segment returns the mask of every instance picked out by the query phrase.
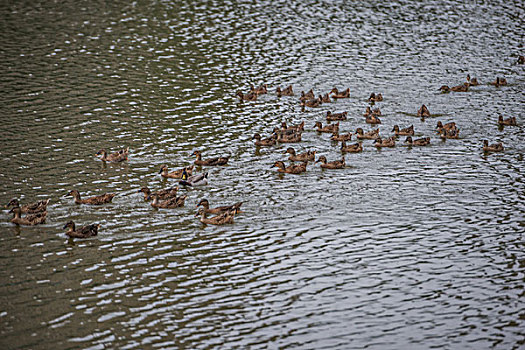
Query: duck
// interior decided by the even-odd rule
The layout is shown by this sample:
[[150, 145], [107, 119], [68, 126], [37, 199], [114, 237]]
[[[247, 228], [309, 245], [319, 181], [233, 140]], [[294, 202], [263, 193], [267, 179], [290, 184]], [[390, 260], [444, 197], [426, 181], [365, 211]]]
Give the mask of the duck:
[[321, 99], [317, 98], [312, 99], [306, 100], [300, 104], [304, 107], [304, 106], [312, 108], [319, 107], [322, 103]]
[[323, 133], [323, 132], [327, 133], [331, 133], [338, 132], [339, 130], [339, 122], [338, 122], [335, 124], [329, 124], [324, 127], [323, 127], [321, 122], [316, 122], [314, 126], [315, 127], [316, 127], [317, 132]]
[[437, 90], [439, 90], [443, 93], [449, 93], [450, 91], [450, 89], [448, 85], [443, 85]]
[[350, 89], [348, 88], [345, 90], [341, 92], [335, 87], [329, 92], [332, 94], [332, 98], [337, 98], [335, 99], [344, 98], [349, 98], [350, 96]]
[[441, 133], [442, 130], [452, 130], [457, 128], [455, 122], [450, 122], [443, 125], [441, 121], [438, 121], [437, 124], [436, 129], [438, 133]]
[[208, 179], [207, 181], [208, 173], [208, 172], [192, 175], [190, 176], [186, 170], [184, 168], [183, 173], [181, 179], [179, 182], [180, 185], [191, 186], [193, 187], [198, 186], [204, 186], [208, 184]]
[[306, 93], [303, 91], [301, 91], [301, 95], [300, 100], [302, 102], [306, 102], [304, 101], [315, 99], [315, 95], [313, 91], [313, 89], [311, 89]]
[[29, 214], [42, 212], [47, 210], [47, 205], [49, 204], [50, 200], [50, 199], [38, 201], [38, 202], [27, 204], [20, 206], [18, 199], [12, 199], [6, 206], [7, 208], [12, 206], [13, 207], [20, 207], [21, 211], [21, 213], [27, 213]]
[[365, 122], [368, 124], [374, 125], [381, 124], [381, 122], [380, 118], [373, 114], [365, 117]]
[[282, 122], [281, 125], [281, 131], [291, 134], [304, 131], [304, 127], [305, 123], [303, 120], [302, 122], [296, 125], [294, 125], [288, 126], [286, 122]]
[[351, 145], [346, 145], [346, 141], [342, 141], [341, 148], [341, 152], [346, 153], [358, 153], [363, 151], [362, 143], [359, 142]]
[[229, 156], [225, 157], [220, 157], [210, 158], [206, 160], [202, 160], [202, 156], [200, 151], [196, 150], [190, 155], [192, 156], [196, 156], [196, 159], [194, 163], [196, 165], [214, 166], [219, 165], [224, 165], [228, 164]]
[[395, 145], [395, 139], [396, 138], [392, 137], [385, 139], [384, 140], [379, 137], [374, 141], [376, 147], [394, 147]]
[[195, 217], [200, 217], [200, 221], [204, 224], [220, 225], [227, 224], [233, 224], [234, 222], [235, 211], [234, 210], [225, 212], [216, 216], [209, 218], [207, 218], [206, 211], [204, 208], [200, 208], [197, 213]]
[[451, 87], [450, 90], [456, 92], [467, 92], [469, 89], [469, 84], [467, 83], [463, 83], [463, 84], [456, 86]]
[[368, 99], [369, 102], [378, 102], [383, 101], [383, 97], [381, 93], [375, 94], [373, 91]]
[[471, 78], [469, 74], [468, 74], [466, 79], [468, 84], [471, 86], [476, 86], [480, 85], [476, 77], [472, 78]]
[[326, 118], [327, 121], [342, 121], [347, 120], [348, 111], [337, 113], [332, 113], [331, 111], [327, 111]]
[[263, 84], [256, 88], [252, 85], [250, 89], [250, 93], [257, 95], [266, 94], [267, 92], [267, 84]]
[[441, 129], [440, 133], [440, 137], [443, 139], [458, 139], [459, 137], [460, 130], [456, 127], [457, 128], [447, 129]]
[[174, 187], [156, 191], [152, 192], [148, 187], [144, 187], [137, 191], [140, 193], [141, 191], [144, 195], [144, 200], [149, 201], [147, 200], [151, 200], [153, 196], [157, 195], [159, 199], [166, 200], [166, 199], [176, 197], [179, 187], [177, 186], [178, 187]]
[[209, 201], [205, 198], [200, 200], [196, 207], [202, 206], [204, 210], [207, 214], [221, 214], [225, 212], [233, 211], [236, 213], [234, 214], [240, 213], [240, 208], [243, 203], [244, 202], [239, 202], [232, 205], [215, 207], [216, 208], [210, 208], [209, 205]]
[[102, 195], [95, 196], [84, 199], [81, 199], [80, 193], [76, 190], [71, 190], [65, 195], [68, 196], [73, 196], [76, 204], [80, 204], [99, 205], [105, 204], [111, 202], [113, 198], [116, 194], [111, 193], [107, 193]]
[[372, 130], [366, 133], [365, 134], [362, 128], [358, 128], [357, 127], [356, 132], [357, 139], [370, 139], [374, 140], [378, 138], [379, 136], [379, 129]]
[[272, 146], [276, 144], [276, 137], [273, 136], [269, 138], [263, 139], [259, 133], [257, 133], [251, 138], [256, 140], [255, 143], [256, 146]]
[[417, 112], [417, 116], [421, 118], [430, 117], [430, 113], [428, 109], [424, 103], [418, 110]]
[[186, 195], [175, 197], [171, 197], [165, 200], [160, 201], [160, 196], [155, 194], [152, 196], [153, 200], [150, 205], [155, 208], [165, 208], [170, 209], [174, 208], [183, 207], [185, 203]]
[[120, 162], [128, 160], [129, 150], [129, 146], [128, 148], [122, 149], [116, 152], [108, 154], [105, 149], [100, 149], [95, 155], [101, 160], [107, 162]]
[[525, 64], [525, 56], [521, 55], [518, 57], [517, 64]]
[[413, 141], [411, 136], [408, 136], [404, 142], [411, 146], [425, 146], [429, 144], [430, 144], [430, 137], [426, 137], [414, 140]]
[[319, 95], [319, 100], [323, 103], [331, 103], [331, 99], [330, 98], [329, 93], [324, 94], [326, 95]]
[[293, 90], [292, 85], [289, 85], [288, 87], [281, 90], [281, 88], [277, 86], [276, 93], [278, 97], [285, 96], [294, 96], [294, 94]]
[[169, 178], [180, 179], [185, 169], [189, 176], [191, 176], [194, 167], [193, 165], [171, 172], [169, 172], [167, 165], [162, 165], [159, 172], [163, 178]]
[[299, 174], [304, 172], [306, 171], [307, 163], [306, 161], [302, 163], [297, 165], [293, 164], [287, 167], [285, 166], [284, 162], [280, 161], [276, 161], [272, 167], [277, 167], [278, 172], [283, 173], [295, 174]]
[[502, 115], [499, 115], [498, 120], [498, 124], [504, 126], [517, 126], [517, 124], [516, 117], [510, 117], [505, 119], [504, 120]]
[[507, 82], [505, 78], [503, 78], [497, 77], [495, 81], [493, 82], [488, 83], [491, 85], [497, 86], [495, 87], [503, 86], [507, 85]]
[[240, 99], [242, 101], [256, 101], [257, 99], [257, 94], [253, 93], [243, 94], [239, 89], [236, 94]]
[[282, 134], [277, 134], [277, 142], [282, 143], [296, 143], [301, 142], [302, 138], [302, 133], [294, 133], [290, 134], [280, 133]]
[[316, 151], [308, 151], [300, 154], [296, 154], [294, 148], [290, 147], [283, 153], [285, 154], [289, 153], [290, 155], [288, 159], [291, 161], [302, 161], [300, 162], [307, 161], [314, 161], [315, 159], [315, 155]]
[[345, 167], [345, 160], [344, 155], [341, 160], [339, 160], [328, 162], [326, 157], [324, 156], [320, 156], [318, 160], [315, 162], [321, 162], [320, 167], [326, 169], [340, 169]]
[[398, 125], [394, 125], [393, 129], [392, 130], [396, 136], [407, 136], [414, 135], [414, 128], [412, 124], [411, 126], [401, 129], [400, 129]]
[[343, 134], [339, 135], [338, 132], [334, 132], [332, 136], [331, 135], [331, 140], [334, 141], [350, 141], [352, 137], [352, 133], [350, 132], [346, 134]]
[[66, 235], [72, 238], [87, 238], [91, 237], [96, 236], [98, 235], [98, 231], [101, 225], [99, 224], [92, 224], [84, 226], [83, 226], [77, 230], [74, 222], [73, 221], [69, 221], [64, 225], [63, 229], [69, 228], [68, 229], [66, 233]]
[[383, 115], [382, 114], [380, 108], [376, 108], [372, 110], [370, 106], [367, 106], [364, 114], [362, 115], [365, 117], [372, 115], [379, 116]]
[[502, 143], [496, 143], [489, 145], [488, 140], [483, 140], [483, 151], [486, 152], [502, 152], [504, 149]]
[[47, 214], [47, 211], [44, 211], [32, 214], [29, 214], [24, 217], [21, 217], [22, 211], [20, 207], [14, 207], [9, 211], [15, 214], [14, 215], [10, 222], [19, 225], [24, 225], [31, 226], [45, 223], [46, 218]]

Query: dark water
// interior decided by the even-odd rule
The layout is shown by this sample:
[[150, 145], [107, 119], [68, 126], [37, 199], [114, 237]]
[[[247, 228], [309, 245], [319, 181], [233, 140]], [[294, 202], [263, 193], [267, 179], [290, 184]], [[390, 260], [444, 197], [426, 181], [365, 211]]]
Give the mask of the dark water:
[[[15, 227], [5, 211], [0, 227], [0, 343], [3, 348], [208, 348], [391, 349], [395, 348], [516, 349], [525, 347], [525, 221], [524, 136], [525, 66], [515, 64], [523, 49], [525, 6], [520, 2], [397, 2], [393, 3], [321, 1], [310, 2], [66, 1], [5, 1], [0, 4], [1, 99], [0, 200], [18, 197], [24, 202], [51, 197], [47, 224], [36, 227]], [[341, 131], [369, 130], [362, 116], [371, 91], [383, 93], [381, 134], [389, 135], [393, 125], [414, 125], [417, 136], [431, 136], [431, 147], [409, 148], [400, 142], [395, 148], [378, 150], [367, 140], [362, 154], [346, 154], [347, 168], [328, 172], [311, 163], [306, 174], [279, 176], [270, 165], [285, 158], [286, 145], [256, 150], [251, 139], [255, 132], [266, 134], [283, 120], [294, 124], [304, 120], [307, 128], [297, 149], [314, 149], [331, 160], [341, 157], [337, 145], [313, 130], [314, 121], [324, 121], [326, 111], [349, 111], [349, 120], [341, 123]], [[210, 172], [210, 186], [189, 190], [185, 208], [155, 211], [135, 191], [145, 185], [158, 189], [176, 184], [157, 175], [162, 163], [173, 169], [192, 163], [194, 149], [201, 149], [206, 157], [231, 154], [228, 167], [202, 169]], [[296, 98], [276, 98], [275, 87], [293, 84], [296, 93], [312, 88], [318, 93], [350, 87], [351, 98], [302, 112]], [[205, 227], [194, 216], [196, 203], [206, 196], [213, 206], [243, 201], [244, 211], [232, 226]], [[61, 228], [70, 218], [79, 224], [96, 222], [102, 225], [98, 238], [69, 241]], [[63, 195], [73, 188], [85, 195], [117, 192], [112, 204], [99, 207], [78, 206]], [[131, 147], [128, 163], [105, 165], [93, 156], [99, 148]], [[239, 103], [234, 92], [267, 82], [271, 93], [254, 102]], [[455, 121], [461, 130], [461, 139], [441, 141], [434, 132], [436, 121]], [[461, 85], [468, 72], [483, 83], [466, 93], [439, 94], [440, 85]], [[484, 155], [481, 150], [482, 139], [505, 144], [504, 153]], [[497, 115], [516, 116], [520, 126], [497, 129]], [[423, 102], [436, 117], [421, 120], [414, 115]], [[497, 88], [486, 84], [501, 75], [510, 85]]]

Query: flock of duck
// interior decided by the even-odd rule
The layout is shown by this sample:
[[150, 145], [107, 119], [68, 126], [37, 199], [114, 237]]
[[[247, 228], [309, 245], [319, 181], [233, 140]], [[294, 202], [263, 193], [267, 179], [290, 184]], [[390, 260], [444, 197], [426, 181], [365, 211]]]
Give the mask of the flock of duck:
[[[285, 154], [289, 154], [288, 159], [291, 163], [287, 166], [284, 161], [276, 161], [273, 165], [279, 173], [297, 174], [306, 173], [308, 162], [320, 163], [322, 169], [340, 169], [346, 167], [344, 154], [363, 152], [363, 140], [372, 140], [375, 147], [395, 147], [399, 136], [406, 136], [405, 143], [411, 146], [425, 146], [430, 144], [430, 136], [412, 139], [415, 133], [413, 125], [401, 128], [397, 125], [392, 128], [393, 135], [385, 138], [380, 136], [379, 128], [366, 132], [359, 126], [354, 133], [350, 132], [339, 134], [340, 122], [347, 120], [348, 112], [336, 112], [327, 111], [325, 118], [328, 124], [324, 125], [318, 120], [313, 127], [319, 133], [330, 133], [332, 141], [341, 142], [342, 159], [330, 161], [324, 156], [319, 156], [316, 161], [316, 150], [297, 153], [293, 147], [287, 147]], [[29, 204], [21, 205], [17, 199], [13, 199], [5, 206], [10, 208], [13, 215], [11, 222], [18, 225], [35, 225], [46, 223], [48, 199]], [[242, 202], [211, 208], [208, 199], [202, 199], [197, 203], [198, 211], [196, 215], [202, 223], [217, 225], [233, 223], [235, 215], [241, 212]], [[264, 138], [257, 132], [253, 137], [256, 147], [269, 147], [284, 143], [288, 144], [301, 142], [305, 124], [304, 120], [299, 124], [290, 126], [283, 122], [280, 127], [275, 127], [270, 135]], [[145, 201], [150, 201], [151, 207], [171, 209], [184, 206], [187, 195], [178, 195], [179, 186], [156, 191], [152, 191], [146, 186], [137, 191], [143, 193]], [[204, 186], [208, 184], [208, 172], [193, 174], [193, 165], [170, 172], [167, 165], [161, 165], [159, 173], [163, 178], [176, 179], [181, 186]], [[311, 88], [308, 92], [301, 91], [299, 102], [302, 108], [315, 108], [337, 99], [350, 98], [350, 88], [340, 91], [335, 86], [330, 92], [316, 96]], [[368, 99], [371, 105], [367, 106], [363, 115], [365, 123], [373, 126], [381, 124], [381, 109], [373, 107], [375, 103], [383, 101], [382, 93], [371, 93]], [[99, 224], [90, 224], [77, 228], [73, 220], [65, 223], [66, 235], [72, 238], [86, 238], [98, 235]], [[65, 195], [73, 197], [75, 203], [79, 205], [102, 205], [111, 202], [116, 194], [108, 193], [83, 199], [77, 190], [71, 190]], [[436, 131], [442, 139], [459, 139], [460, 130], [454, 122], [444, 123], [437, 121]], [[129, 148], [110, 153], [103, 149], [95, 154], [103, 162], [119, 163], [128, 160]], [[194, 166], [222, 166], [228, 164], [229, 157], [219, 157], [203, 159], [200, 151], [196, 150], [190, 155], [195, 157]], [[266, 84], [257, 87], [251, 86], [249, 92], [236, 91], [240, 101], [256, 101], [260, 95], [268, 94], [268, 88]], [[439, 90], [444, 93], [469, 91], [470, 87], [480, 85], [477, 79], [468, 75], [465, 83], [453, 87], [441, 86]], [[483, 140], [483, 152], [500, 152], [504, 150], [502, 143], [489, 144], [488, 140]], [[275, 88], [277, 97], [294, 96], [293, 86]], [[500, 115], [496, 123], [501, 126], [517, 126], [516, 117], [504, 118]], [[429, 109], [423, 104], [417, 112], [417, 116], [424, 119], [431, 116]], [[497, 87], [507, 85], [506, 78], [497, 77], [490, 85]], [[520, 56], [517, 64], [525, 64], [525, 57]], [[354, 135], [358, 142], [348, 145]], [[213, 217], [206, 216], [213, 213]]]

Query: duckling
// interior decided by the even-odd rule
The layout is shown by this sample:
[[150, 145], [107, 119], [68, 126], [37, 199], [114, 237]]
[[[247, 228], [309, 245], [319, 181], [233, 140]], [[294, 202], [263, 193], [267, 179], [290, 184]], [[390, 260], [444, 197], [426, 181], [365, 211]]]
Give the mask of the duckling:
[[332, 95], [333, 93], [332, 98], [337, 98], [335, 99], [344, 98], [349, 98], [350, 96], [350, 89], [348, 88], [345, 90], [341, 92], [340, 93], [336, 87], [334, 87], [330, 92]]
[[348, 111], [337, 113], [332, 113], [331, 111], [327, 111], [326, 118], [327, 121], [342, 121], [347, 120]]
[[502, 115], [499, 115], [498, 120], [498, 124], [504, 126], [517, 126], [517, 124], [516, 117], [510, 117], [505, 119], [504, 120]]
[[185, 168], [182, 175], [181, 180], [180, 182], [179, 180], [179, 184], [187, 186], [204, 186], [208, 184], [208, 179], [207, 181], [208, 173], [208, 172], [192, 175], [190, 176], [186, 170]]
[[390, 138], [384, 140], [379, 137], [374, 141], [376, 147], [394, 147], [395, 145], [395, 139], [394, 137], [390, 137]]
[[81, 199], [80, 193], [76, 190], [71, 190], [65, 195], [68, 196], [73, 196], [76, 204], [80, 204], [99, 205], [105, 204], [111, 202], [113, 198], [116, 194], [110, 193], [105, 194], [84, 199]]
[[280, 161], [276, 161], [272, 167], [278, 167], [278, 172], [283, 173], [295, 174], [299, 174], [304, 172], [306, 171], [307, 163], [306, 161], [298, 165], [293, 164], [287, 167], [285, 166], [284, 162]]
[[162, 177], [169, 178], [180, 179], [185, 169], [189, 176], [191, 176], [194, 166], [192, 165], [172, 172], [168, 172], [168, 168], [167, 165], [162, 165], [160, 169], [159, 173]]
[[414, 140], [413, 141], [411, 136], [408, 136], [404, 142], [411, 146], [425, 146], [429, 144], [430, 144], [430, 137], [426, 137]]
[[392, 130], [396, 136], [405, 136], [414, 135], [414, 129], [413, 125], [410, 125], [412, 126], [401, 129], [400, 129], [398, 125], [394, 125], [393, 129]]
[[284, 152], [284, 154], [289, 153], [290, 155], [288, 159], [291, 161], [314, 161], [315, 159], [315, 155], [316, 151], [308, 151], [300, 154], [296, 154], [294, 148], [290, 147]]
[[440, 130], [440, 137], [443, 139], [458, 139], [459, 137], [460, 130], [456, 127], [455, 128], [447, 129], [444, 128]]
[[319, 107], [322, 103], [321, 99], [317, 98], [315, 99], [310, 99], [305, 101], [301, 103], [301, 106], [305, 107], [304, 106], [312, 108]]
[[358, 153], [363, 151], [362, 143], [359, 142], [351, 145], [346, 145], [346, 141], [342, 141], [341, 148], [341, 152], [346, 153]]
[[28, 204], [20, 206], [18, 199], [13, 199], [5, 206], [8, 207], [20, 207], [21, 211], [21, 213], [37, 213], [41, 212], [46, 211], [48, 203], [50, 202], [50, 199], [38, 201], [38, 202]]
[[339, 131], [339, 122], [338, 122], [335, 124], [329, 124], [324, 127], [323, 127], [321, 122], [316, 122], [314, 126], [315, 127], [317, 128], [317, 132], [333, 133]]
[[315, 99], [315, 95], [313, 91], [313, 89], [311, 89], [306, 93], [303, 91], [301, 91], [301, 95], [300, 100], [302, 102], [306, 102], [304, 101]]
[[288, 87], [282, 90], [281, 89], [280, 87], [277, 87], [276, 93], [278, 97], [285, 96], [294, 96], [294, 94], [293, 90], [292, 85], [289, 85]]
[[495, 81], [488, 84], [493, 85], [496, 87], [503, 86], [507, 85], [507, 82], [505, 78], [503, 78], [497, 77]]
[[96, 236], [98, 235], [98, 229], [99, 229], [101, 225], [99, 224], [95, 224], [87, 225], [82, 227], [77, 230], [74, 222], [73, 221], [69, 221], [64, 225], [63, 229], [69, 228], [68, 229], [66, 233], [66, 235], [72, 238], [86, 238]]
[[378, 138], [379, 134], [379, 129], [372, 130], [366, 133], [365, 134], [362, 128], [357, 128], [356, 132], [357, 138], [358, 139], [370, 139], [374, 140]]
[[22, 211], [20, 207], [15, 207], [10, 210], [10, 212], [14, 213], [14, 217], [11, 220], [12, 223], [19, 225], [27, 225], [31, 226], [45, 223], [46, 218], [47, 214], [47, 211], [45, 211], [33, 214], [29, 214], [24, 217], [21, 217], [21, 215]]
[[421, 118], [430, 117], [430, 113], [427, 107], [423, 104], [418, 110], [417, 112], [417, 116]]
[[476, 86], [480, 85], [476, 77], [473, 78], [472, 79], [468, 73], [466, 80], [467, 78], [467, 81], [468, 85], [472, 86]]
[[450, 88], [451, 91], [458, 92], [467, 92], [469, 89], [469, 84], [467, 83], [463, 83], [463, 84], [456, 86]]
[[518, 57], [517, 64], [525, 64], [525, 56], [521, 55]]
[[202, 206], [206, 213], [213, 214], [221, 214], [225, 212], [234, 211], [234, 213], [238, 213], [240, 212], [240, 208], [243, 203], [244, 202], [239, 202], [232, 205], [226, 206], [221, 206], [213, 208], [209, 208], [209, 201], [206, 199], [202, 199], [197, 205], [196, 207]]
[[129, 147], [110, 154], [107, 154], [106, 150], [104, 149], [99, 150], [95, 155], [101, 160], [103, 161], [112, 162], [120, 162], [124, 161], [128, 159], [129, 152], [129, 148]]
[[263, 139], [262, 138], [260, 134], [257, 133], [251, 138], [256, 140], [255, 143], [256, 146], [272, 146], [276, 144], [275, 136], [274, 138], [273, 136], [269, 138]]
[[363, 115], [364, 117], [371, 116], [369, 115], [381, 116], [382, 114], [380, 109], [379, 108], [371, 109], [370, 106], [367, 106], [364, 114]]
[[318, 160], [315, 162], [321, 162], [320, 166], [321, 168], [330, 169], [340, 169], [345, 167], [345, 160], [344, 155], [341, 160], [331, 161], [333, 162], [327, 162], [327, 160], [325, 156], [320, 156]]
[[376, 115], [372, 114], [373, 115], [370, 115], [365, 118], [365, 122], [368, 124], [374, 125], [381, 124], [381, 120]]
[[257, 94], [251, 93], [251, 92], [247, 94], [243, 94], [241, 91], [237, 91], [236, 95], [240, 98], [241, 101], [256, 101], [257, 99]]
[[383, 97], [381, 93], [376, 94], [372, 92], [368, 100], [370, 102], [378, 102], [383, 101]]
[[256, 88], [252, 85], [250, 89], [250, 93], [257, 95], [266, 94], [267, 92], [267, 84], [263, 84]]
[[346, 134], [339, 135], [338, 132], [336, 132], [331, 136], [331, 140], [334, 141], [350, 141], [352, 137], [352, 133], [350, 132]]
[[161, 201], [160, 200], [159, 195], [155, 195], [151, 196], [153, 197], [153, 201], [151, 202], [151, 206], [155, 208], [165, 208], [170, 209], [174, 208], [183, 207], [185, 203], [186, 195], [175, 197], [171, 197], [165, 200]]
[[488, 140], [483, 140], [483, 151], [486, 152], [502, 152], [504, 149], [502, 143], [497, 143], [489, 145]]
[[206, 215], [206, 211], [204, 208], [200, 208], [196, 215], [196, 217], [200, 216], [200, 221], [205, 224], [220, 225], [226, 224], [230, 224], [234, 223], [234, 218], [235, 212], [234, 210], [230, 211], [227, 211], [214, 217], [209, 218], [208, 219]]
[[196, 156], [196, 160], [194, 163], [197, 165], [213, 166], [218, 165], [224, 165], [228, 164], [229, 156], [225, 157], [219, 157], [211, 158], [206, 160], [202, 160], [201, 152], [197, 150], [196, 150], [190, 155], [194, 155]]
[[144, 195], [144, 200], [148, 201], [151, 200], [154, 195], [158, 196], [160, 200], [161, 199], [166, 200], [166, 199], [176, 197], [179, 186], [156, 191], [152, 192], [148, 187], [144, 187], [137, 191], [140, 193], [141, 191]]
[[326, 95], [319, 95], [319, 101], [320, 99], [322, 103], [331, 103], [331, 99], [330, 98], [329, 93], [324, 94]]

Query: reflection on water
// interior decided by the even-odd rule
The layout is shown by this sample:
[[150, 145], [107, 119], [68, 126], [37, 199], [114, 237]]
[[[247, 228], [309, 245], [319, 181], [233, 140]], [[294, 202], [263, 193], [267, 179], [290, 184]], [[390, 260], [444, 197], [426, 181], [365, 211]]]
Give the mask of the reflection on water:
[[[0, 227], [0, 331], [3, 348], [87, 347], [282, 348], [523, 348], [524, 199], [523, 128], [524, 65], [514, 64], [523, 50], [522, 5], [439, 2], [356, 3], [222, 2], [138, 2], [66, 2], [15, 2], [0, 6], [3, 23], [0, 43], [3, 49], [0, 167], [1, 201], [17, 197], [24, 202], [51, 197], [47, 224], [37, 227], [15, 227], [5, 214]], [[346, 154], [346, 169], [329, 171], [310, 163], [304, 175], [278, 175], [270, 165], [284, 158], [285, 145], [256, 149], [251, 139], [255, 131], [264, 135], [283, 121], [294, 124], [304, 120], [307, 128], [297, 150], [315, 149], [331, 161], [340, 158], [339, 146], [312, 129], [316, 121], [323, 121], [327, 111], [348, 111], [348, 120], [341, 123], [341, 133], [369, 127], [362, 116], [371, 92], [383, 94], [381, 134], [389, 135], [393, 125], [414, 126], [417, 137], [431, 136], [430, 147], [406, 147], [402, 137], [395, 148], [377, 150], [366, 140], [361, 154]], [[204, 157], [231, 155], [228, 166], [195, 169], [211, 173], [208, 187], [180, 190], [188, 195], [185, 208], [153, 210], [136, 190], [146, 185], [156, 190], [177, 184], [158, 175], [162, 163], [173, 169], [193, 163], [193, 150], [202, 149]], [[199, 199], [208, 198], [212, 206], [245, 201], [234, 226], [205, 227], [193, 216]], [[296, 97], [275, 97], [275, 87], [293, 84], [296, 94], [311, 88], [317, 93], [350, 87], [351, 97], [302, 112]], [[101, 223], [98, 238], [68, 241], [61, 227], [70, 219], [78, 224]], [[75, 188], [85, 196], [109, 192], [118, 193], [111, 204], [97, 207], [79, 206], [64, 194]], [[102, 164], [93, 154], [101, 148], [113, 150], [130, 146], [130, 160], [122, 164]], [[455, 121], [461, 129], [461, 139], [441, 141], [434, 130], [437, 121]], [[468, 72], [483, 83], [466, 93], [439, 94], [439, 86], [462, 84]], [[254, 102], [239, 102], [234, 92], [267, 82], [270, 92]], [[505, 153], [485, 155], [481, 152], [481, 140], [504, 142]], [[497, 115], [517, 116], [519, 126], [497, 129]], [[434, 116], [421, 121], [415, 114], [423, 102]], [[510, 85], [497, 88], [485, 84], [499, 76], [506, 77]]]

